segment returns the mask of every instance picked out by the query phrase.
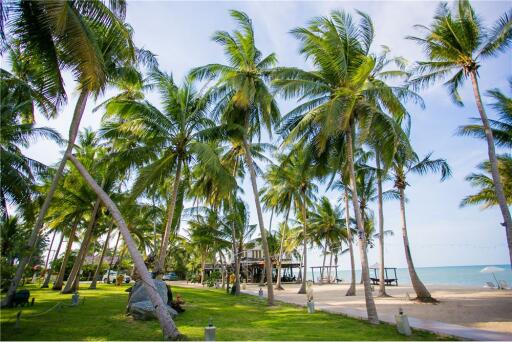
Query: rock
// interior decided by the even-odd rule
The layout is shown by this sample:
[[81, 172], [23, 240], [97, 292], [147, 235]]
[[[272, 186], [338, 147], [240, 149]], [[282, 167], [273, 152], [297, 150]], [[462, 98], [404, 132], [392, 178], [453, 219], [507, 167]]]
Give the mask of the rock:
[[[151, 301], [147, 300], [148, 301], [143, 301], [130, 304], [129, 311], [130, 315], [135, 319], [140, 320], [150, 320], [156, 318], [155, 311], [153, 305]], [[166, 306], [168, 311], [172, 318], [176, 317], [178, 313], [174, 309], [167, 305]]]
[[[143, 286], [143, 282], [139, 280], [135, 284], [132, 289], [131, 294], [129, 301], [129, 304], [143, 301], [150, 300], [145, 287]], [[164, 303], [168, 303], [167, 286], [164, 281], [153, 279], [154, 283], [158, 293], [162, 299]]]
[[[142, 320], [148, 320], [156, 318], [155, 311], [152, 303], [142, 282], [143, 281], [138, 280], [133, 287], [132, 287], [127, 309], [128, 313], [135, 319]], [[164, 303], [168, 304], [168, 291], [166, 283], [160, 280], [153, 279], [154, 283], [158, 293], [162, 299]], [[173, 319], [178, 314], [177, 311], [172, 308], [168, 305], [165, 306]]]

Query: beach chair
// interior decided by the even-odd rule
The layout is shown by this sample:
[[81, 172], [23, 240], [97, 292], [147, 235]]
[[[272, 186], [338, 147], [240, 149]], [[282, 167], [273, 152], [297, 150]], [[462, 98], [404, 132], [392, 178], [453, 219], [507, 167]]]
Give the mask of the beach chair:
[[497, 286], [492, 282], [487, 282], [484, 284], [484, 288], [497, 289]]
[[504, 290], [509, 290], [512, 288], [510, 288], [505, 280], [501, 280], [500, 283], [500, 288]]

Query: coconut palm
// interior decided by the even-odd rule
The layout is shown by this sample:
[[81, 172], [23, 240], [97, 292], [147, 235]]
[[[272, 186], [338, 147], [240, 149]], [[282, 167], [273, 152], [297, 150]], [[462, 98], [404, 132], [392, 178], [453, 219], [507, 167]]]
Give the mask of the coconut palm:
[[147, 101], [124, 99], [109, 102], [106, 108], [108, 116], [113, 116], [117, 122], [110, 123], [110, 132], [107, 136], [117, 139], [124, 139], [128, 137], [136, 137], [138, 142], [142, 142], [144, 150], [153, 151], [146, 155], [138, 156], [139, 160], [146, 157], [145, 164], [140, 170], [133, 187], [134, 196], [138, 195], [153, 184], [160, 184], [170, 178], [174, 178], [171, 195], [168, 201], [166, 223], [157, 263], [154, 271], [161, 274], [165, 269], [165, 263], [178, 194], [184, 169], [188, 169], [193, 162], [203, 163], [203, 170], [223, 179], [228, 184], [232, 183], [231, 177], [221, 165], [218, 156], [208, 143], [204, 141], [215, 124], [205, 116], [210, 100], [209, 95], [196, 90], [194, 82], [188, 77], [182, 86], [177, 86], [171, 75], [156, 70], [151, 76], [162, 98], [164, 110], [160, 110]]
[[394, 185], [399, 193], [402, 227], [402, 234], [404, 245], [406, 259], [409, 273], [412, 285], [418, 300], [425, 302], [435, 302], [430, 293], [421, 281], [416, 272], [412, 258], [411, 249], [407, 230], [405, 204], [405, 188], [409, 185], [407, 182], [407, 176], [412, 173], [420, 175], [424, 175], [428, 173], [441, 173], [441, 182], [451, 176], [451, 170], [445, 159], [431, 159], [432, 153], [427, 154], [422, 160], [409, 146], [404, 144], [400, 147], [395, 155], [391, 170], [391, 174], [394, 179]]
[[341, 209], [333, 206], [327, 197], [323, 196], [315, 207], [315, 210], [310, 211], [308, 215], [309, 226], [315, 241], [317, 245], [323, 247], [323, 261], [322, 265], [321, 278], [324, 278], [325, 274], [324, 270], [325, 266], [327, 252], [331, 253], [332, 257], [332, 252], [336, 245], [346, 238], [345, 220], [343, 219]]
[[[368, 270], [368, 262], [364, 247], [364, 226], [358, 203], [354, 165], [354, 150], [356, 133], [363, 133], [358, 138], [363, 141], [371, 124], [380, 115], [382, 121], [390, 121], [382, 115], [384, 110], [389, 111], [398, 119], [403, 118], [407, 113], [400, 101], [411, 93], [403, 87], [394, 88], [379, 80], [371, 77], [377, 65], [377, 57], [368, 53], [373, 40], [374, 30], [372, 21], [366, 14], [359, 12], [360, 22], [356, 24], [349, 14], [339, 11], [333, 11], [330, 17], [314, 18], [308, 27], [295, 29], [291, 32], [301, 41], [301, 53], [311, 60], [314, 66], [314, 71], [306, 71], [295, 68], [280, 68], [275, 72], [274, 85], [285, 98], [296, 96], [305, 101], [284, 117], [284, 125], [288, 143], [301, 138], [313, 145], [318, 154], [329, 153], [327, 147], [342, 136], [345, 149], [355, 217], [359, 233], [361, 258], [366, 302], [369, 321], [378, 324], [378, 318], [372, 294]], [[381, 107], [374, 107], [377, 102]]]
[[1, 173], [0, 192], [1, 208], [3, 219], [8, 218], [7, 204], [15, 205], [20, 210], [26, 209], [31, 205], [34, 193], [35, 177], [46, 171], [47, 167], [41, 163], [24, 155], [22, 148], [28, 148], [31, 142], [41, 138], [52, 140], [57, 142], [61, 141], [60, 135], [55, 131], [49, 128], [43, 127], [36, 127], [33, 122], [22, 123], [23, 104], [17, 101], [15, 94], [6, 91], [2, 82], [2, 93], [0, 104], [2, 111], [0, 129], [0, 165]]
[[[491, 128], [495, 143], [498, 146], [508, 148], [512, 148], [512, 98], [511, 98], [498, 89], [494, 89], [487, 92], [487, 95], [495, 101], [490, 105], [499, 115], [498, 119], [494, 120], [489, 120], [490, 128]], [[471, 136], [483, 139], [486, 138], [484, 126], [476, 124], [468, 125], [459, 127], [458, 134], [460, 135]], [[509, 86], [512, 91], [512, 77], [509, 81]], [[481, 119], [474, 118], [471, 120], [476, 121]]]
[[[472, 173], [465, 178], [472, 186], [480, 190], [475, 194], [467, 196], [462, 200], [460, 205], [463, 207], [471, 205], [482, 205], [483, 209], [498, 205], [498, 201], [493, 186], [494, 186], [492, 177], [488, 177], [491, 172], [490, 162], [486, 161], [477, 166], [479, 173]], [[501, 180], [504, 187], [505, 194], [508, 205], [512, 205], [512, 156], [509, 154], [505, 154], [501, 155], [498, 155], [498, 168]]]
[[[27, 242], [28, 251], [35, 245], [52, 198], [67, 161], [67, 156], [72, 153], [80, 122], [90, 93], [97, 94], [103, 90], [108, 79], [119, 65], [132, 62], [135, 55], [130, 30], [123, 23], [125, 3], [116, 1], [111, 2], [112, 11], [100, 1], [82, 1], [70, 2], [50, 1], [42, 3], [34, 3], [30, 1], [12, 2], [6, 9], [7, 15], [13, 15], [9, 28], [22, 51], [38, 61], [42, 71], [40, 76], [48, 86], [55, 88], [58, 95], [64, 97], [63, 83], [59, 67], [70, 68], [79, 86], [80, 94], [76, 104], [70, 129], [67, 147], [38, 215], [31, 235]], [[21, 259], [3, 305], [11, 305], [17, 287], [29, 258], [28, 255]]]
[[214, 109], [214, 115], [220, 115], [222, 123], [240, 126], [246, 164], [250, 175], [260, 231], [267, 275], [267, 300], [269, 305], [273, 305], [272, 267], [267, 242], [265, 237], [266, 233], [256, 180], [256, 173], [250, 147], [253, 137], [259, 136], [260, 126], [264, 126], [271, 134], [272, 126], [278, 122], [280, 116], [278, 108], [271, 92], [267, 86], [268, 79], [277, 60], [274, 54], [263, 57], [262, 53], [256, 48], [253, 26], [251, 20], [245, 13], [233, 10], [229, 13], [237, 22], [240, 28], [232, 33], [224, 31], [217, 31], [212, 38], [221, 45], [229, 61], [230, 65], [211, 64], [193, 69], [191, 74], [200, 79], [218, 79], [214, 92], [219, 100], [217, 105]]
[[279, 214], [284, 212], [285, 214], [284, 220], [280, 226], [282, 230], [281, 236], [280, 247], [277, 263], [277, 279], [275, 287], [276, 290], [285, 290], [281, 285], [282, 258], [284, 251], [284, 245], [287, 238], [289, 215], [295, 201], [294, 196], [297, 195], [295, 185], [290, 177], [290, 173], [286, 168], [287, 155], [277, 155], [278, 164], [272, 164], [265, 174], [266, 186], [263, 187], [260, 192], [262, 200], [266, 208], [271, 208], [273, 212]]
[[287, 187], [289, 191], [293, 191], [288, 199], [293, 199], [297, 220], [301, 223], [303, 231], [302, 233], [303, 251], [302, 256], [303, 272], [302, 283], [298, 293], [306, 294], [307, 252], [308, 237], [310, 233], [308, 230], [308, 212], [311, 205], [315, 198], [315, 194], [318, 189], [317, 185], [313, 182], [314, 178], [318, 176], [318, 170], [313, 163], [311, 150], [302, 149], [299, 145], [291, 151], [290, 154], [283, 158], [281, 165], [283, 173], [287, 179]]
[[449, 8], [447, 3], [441, 3], [438, 7], [432, 23], [428, 26], [418, 25], [417, 27], [425, 33], [420, 37], [408, 37], [422, 46], [428, 59], [427, 61], [418, 62], [415, 72], [419, 74], [411, 79], [411, 84], [418, 87], [424, 87], [443, 79], [449, 79], [444, 83], [452, 99], [457, 105], [462, 105], [462, 99], [458, 92], [467, 78], [471, 79], [473, 92], [484, 130], [487, 143], [489, 159], [494, 186], [507, 234], [510, 258], [512, 263], [512, 219], [498, 171], [498, 161], [496, 156], [494, 136], [481, 98], [478, 80], [479, 76], [478, 70], [483, 61], [506, 51], [512, 42], [512, 9], [500, 17], [490, 29], [485, 27], [468, 0], [459, 0], [454, 6], [453, 10]]
[[188, 221], [188, 224], [190, 236], [190, 242], [199, 252], [201, 260], [201, 274], [200, 283], [203, 284], [205, 275], [205, 264], [208, 257], [215, 255], [218, 250], [228, 248], [230, 244], [227, 240], [225, 240], [221, 229], [222, 225], [221, 221], [222, 219], [214, 210], [206, 209], [206, 216], [199, 215]]

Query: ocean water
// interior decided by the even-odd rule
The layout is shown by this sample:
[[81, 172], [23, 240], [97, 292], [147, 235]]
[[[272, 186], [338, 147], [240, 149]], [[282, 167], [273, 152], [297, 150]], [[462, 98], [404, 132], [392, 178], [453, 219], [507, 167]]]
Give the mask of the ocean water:
[[[494, 274], [498, 280], [505, 280], [511, 288], [512, 286], [512, 273], [510, 265], [474, 265], [472, 266], [460, 266], [438, 267], [417, 267], [416, 270], [421, 280], [428, 285], [447, 285], [481, 287], [488, 281], [495, 282], [492, 274], [480, 273], [483, 268], [489, 266], [496, 266], [505, 270]], [[398, 285], [410, 285], [410, 279], [407, 268], [397, 268]], [[338, 268], [338, 279], [340, 275], [344, 282], [350, 281], [350, 271]], [[361, 270], [356, 270], [356, 281], [360, 282]], [[393, 272], [388, 269], [388, 277], [394, 278]], [[315, 272], [315, 280], [319, 279], [319, 272]], [[308, 271], [308, 279], [312, 278], [311, 270]], [[374, 277], [373, 270], [370, 270], [371, 277]], [[378, 278], [378, 270], [377, 275]]]

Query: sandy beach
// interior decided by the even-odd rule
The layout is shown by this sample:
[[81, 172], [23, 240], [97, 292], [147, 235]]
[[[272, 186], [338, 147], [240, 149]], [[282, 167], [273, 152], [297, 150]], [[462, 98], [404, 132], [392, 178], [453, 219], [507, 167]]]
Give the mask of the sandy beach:
[[[435, 299], [439, 300], [439, 304], [425, 304], [407, 299], [407, 293], [411, 297], [415, 296], [411, 286], [386, 287], [387, 291], [391, 297], [385, 298], [375, 298], [378, 313], [392, 315], [398, 312], [400, 306], [410, 317], [437, 321], [497, 332], [512, 333], [512, 290], [494, 290], [482, 288], [442, 285], [444, 286], [427, 286]], [[364, 311], [366, 311], [362, 285], [357, 285], [357, 295], [350, 297], [345, 296], [348, 284], [326, 284], [324, 285], [314, 285], [314, 296], [315, 304], [319, 305], [323, 304]], [[277, 300], [303, 305], [306, 300], [306, 296], [297, 294], [299, 284], [284, 284], [285, 291], [274, 291]], [[258, 285], [247, 285], [247, 290], [252, 291], [260, 290]], [[188, 285], [184, 282], [172, 282], [178, 285]], [[187, 286], [198, 286], [197, 284]]]

